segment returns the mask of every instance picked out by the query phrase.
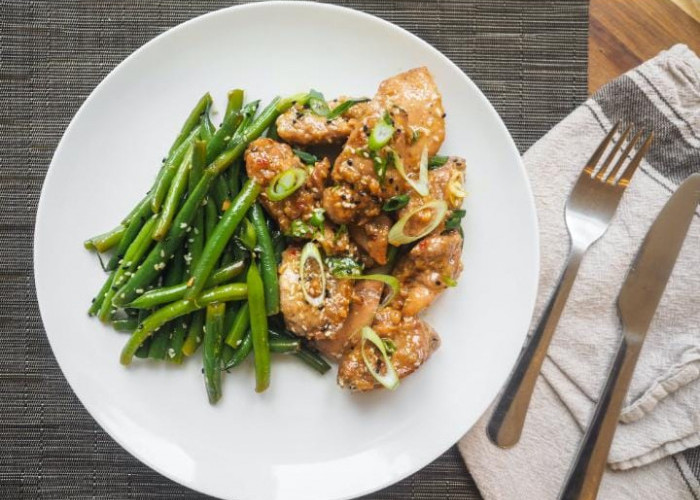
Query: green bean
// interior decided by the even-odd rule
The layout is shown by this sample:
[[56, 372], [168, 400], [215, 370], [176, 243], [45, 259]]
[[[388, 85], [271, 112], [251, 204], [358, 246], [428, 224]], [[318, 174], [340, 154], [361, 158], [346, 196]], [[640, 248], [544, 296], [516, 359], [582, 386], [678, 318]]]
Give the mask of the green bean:
[[[139, 270], [132, 277], [116, 294], [113, 301], [117, 306], [121, 306], [131, 301], [139, 294], [136, 290], [145, 288], [153, 282], [162, 271], [161, 263], [164, 259], [168, 259], [181, 244], [195, 216], [197, 211], [208, 192], [214, 178], [223, 171], [234, 161], [242, 155], [248, 143], [260, 136], [273, 120], [286, 109], [279, 98], [275, 98], [251, 124], [233, 148], [226, 151], [207, 167], [198, 183], [190, 193], [184, 204], [176, 216], [167, 237], [156, 245], [150, 253]], [[227, 213], [235, 207], [232, 206]]]
[[241, 111], [243, 118], [233, 136], [227, 145], [227, 149], [230, 149], [243, 140], [243, 135], [250, 126], [258, 109], [260, 101], [256, 100], [244, 106]]
[[215, 201], [215, 205], [217, 210], [217, 214], [224, 212], [230, 205], [230, 197], [226, 181], [223, 177], [223, 175], [221, 175], [216, 178], [212, 187], [211, 193]]
[[201, 127], [200, 134], [200, 138], [205, 141], [210, 141], [214, 134], [216, 130], [216, 128], [212, 122], [210, 117], [209, 108], [202, 114], [200, 121]]
[[193, 129], [196, 127], [200, 120], [201, 115], [209, 109], [213, 101], [211, 96], [207, 91], [199, 100], [186, 119], [179, 134], [170, 148], [169, 155], [172, 155], [177, 148], [185, 141]]
[[253, 345], [255, 364], [256, 392], [263, 392], [269, 387], [270, 379], [270, 354], [267, 318], [265, 306], [265, 300], [263, 284], [259, 271], [255, 263], [250, 264], [247, 275], [248, 295], [248, 300], [250, 319], [250, 326]]
[[257, 238], [257, 244], [260, 249], [260, 264], [265, 293], [265, 302], [268, 316], [279, 313], [280, 298], [276, 255], [275, 250], [263, 210], [259, 203], [255, 203], [250, 211], [250, 217], [254, 226]]
[[235, 136], [230, 143], [228, 149], [221, 153], [206, 169], [217, 175], [228, 167], [233, 161], [241, 156], [245, 150], [248, 143], [259, 137], [279, 115], [282, 111], [277, 110], [281, 99], [277, 96], [271, 102], [250, 124], [237, 140]]
[[236, 350], [232, 348], [228, 345], [226, 344], [222, 344], [221, 361], [221, 363], [222, 367], [228, 364], [232, 358], [236, 351]]
[[207, 242], [200, 260], [194, 270], [192, 277], [193, 282], [185, 297], [191, 299], [195, 298], [203, 289], [212, 270], [245, 214], [260, 192], [260, 185], [253, 181], [249, 181], [217, 224], [211, 236]]
[[300, 340], [295, 339], [283, 338], [274, 338], [269, 340], [270, 352], [275, 353], [298, 353], [301, 348], [301, 344]]
[[[161, 360], [165, 359], [173, 332], [173, 321], [162, 327], [153, 337], [150, 347], [148, 357], [152, 359], [156, 359]], [[184, 267], [183, 250], [181, 247], [174, 255], [167, 268], [163, 282], [164, 286], [169, 287], [173, 286], [179, 282], [183, 277]]]
[[153, 213], [158, 213], [169, 190], [171, 183], [193, 140], [199, 136], [202, 127], [198, 125], [191, 132], [185, 141], [179, 145], [177, 149], [168, 157], [157, 178], [151, 191], [151, 209]]
[[104, 300], [106, 294], [111, 287], [113, 282], [116, 271], [112, 271], [101, 288], [96, 296], [92, 300], [91, 306], [88, 310], [88, 315], [91, 316], [95, 315], [99, 310]]
[[191, 145], [186, 156], [180, 164], [173, 178], [162, 207], [156, 228], [154, 232], [153, 238], [158, 241], [162, 240], [167, 233], [187, 187], [194, 148]]
[[221, 359], [223, 328], [223, 322], [225, 311], [225, 303], [214, 303], [208, 305], [206, 311], [206, 319], [203, 354], [203, 363], [205, 384], [210, 404], [214, 404], [221, 398]]
[[107, 264], [106, 269], [110, 271], [115, 269], [119, 266], [119, 261], [123, 259], [126, 251], [138, 234], [144, 224], [152, 214], [150, 204], [142, 204], [138, 212], [135, 213], [127, 225], [123, 236], [121, 239], [116, 251]]
[[116, 331], [121, 332], [131, 333], [137, 328], [138, 324], [138, 320], [135, 318], [130, 318], [126, 319], [112, 320], [112, 326]]
[[101, 253], [107, 251], [118, 244], [122, 238], [126, 229], [124, 225], [121, 224], [113, 229], [105, 233], [92, 237], [84, 242], [84, 247], [89, 250], [96, 250]]
[[[215, 230], [217, 224], [219, 220], [217, 202], [213, 195], [209, 195], [206, 200], [206, 204], [204, 207], [204, 226], [205, 242], [210, 240]], [[203, 248], [202, 254], [204, 252]]]
[[204, 311], [197, 311], [191, 314], [191, 322], [189, 326], [187, 335], [184, 343], [182, 349], [183, 354], [187, 356], [191, 356], [196, 352], [200, 345], [204, 334], [203, 330], [205, 321], [205, 316]]
[[240, 172], [242, 165], [242, 159], [237, 159], [229, 170], [229, 191], [232, 197], [236, 197], [240, 191], [241, 184], [240, 181]]
[[[130, 303], [126, 307], [138, 309], [148, 309], [163, 304], [182, 299], [187, 291], [187, 281], [172, 286], [157, 288], [146, 292]], [[245, 268], [245, 261], [237, 261], [216, 270], [207, 281], [206, 288], [217, 286], [226, 282], [241, 274]]]
[[138, 357], [139, 358], [147, 358], [149, 353], [151, 341], [151, 338], [149, 338], [141, 344], [134, 354], [134, 356]]
[[216, 159], [216, 158], [226, 147], [243, 118], [239, 112], [233, 112], [226, 115], [220, 127], [213, 135], [207, 146], [207, 165]]
[[[121, 225], [127, 226], [133, 218], [143, 214], [142, 210], [145, 210], [145, 207], [148, 207], [148, 212], [147, 210], [146, 215], [151, 215], [150, 206], [150, 193], [147, 193], [134, 207], [130, 213], [121, 221]], [[162, 170], [162, 166], [158, 174], [159, 175]]]
[[302, 349], [293, 355], [322, 375], [328, 372], [332, 367], [315, 351], [308, 348], [302, 345]]
[[130, 364], [134, 353], [140, 344], [166, 323], [179, 317], [201, 309], [214, 302], [225, 302], [244, 299], [247, 295], [247, 288], [244, 284], [234, 283], [210, 289], [202, 293], [197, 301], [189, 300], [180, 300], [167, 305], [159, 309], [142, 321], [123, 349], [120, 358], [120, 362], [125, 365]]
[[234, 348], [238, 348], [246, 332], [248, 331], [250, 323], [249, 304], [248, 302], [244, 302], [238, 310], [225, 341], [226, 344]]
[[182, 350], [188, 329], [187, 318], [184, 318], [180, 321], [176, 320], [170, 340], [167, 355], [169, 360], [178, 364], [182, 362], [183, 358], [183, 354]]
[[115, 296], [117, 287], [121, 285], [123, 281], [129, 281], [129, 276], [138, 266], [144, 254], [146, 253], [152, 242], [152, 236], [156, 221], [156, 217], [151, 217], [143, 226], [134, 240], [125, 253], [122, 261], [115, 273], [112, 285], [107, 291], [98, 313], [98, 317], [104, 322], [108, 320], [110, 311], [114, 305], [113, 300]]
[[235, 112], [239, 112], [241, 109], [243, 103], [244, 93], [243, 89], [234, 89], [229, 91], [227, 97], [227, 107], [225, 113], [225, 117], [226, 117]]
[[252, 335], [251, 337], [250, 331], [248, 331], [239, 346], [234, 352], [229, 360], [223, 365], [223, 370], [228, 370], [237, 366], [245, 360], [248, 355], [249, 355], [253, 348]]
[[[296, 357], [322, 375], [329, 371], [332, 367], [326, 361], [316, 350], [309, 347], [307, 343], [301, 341], [301, 346], [299, 352], [294, 353], [295, 358]], [[274, 339], [297, 339], [294, 335], [272, 327], [268, 328], [271, 340]]]
[[153, 248], [141, 266], [127, 283], [115, 294], [114, 303], [118, 306], [123, 306], [142, 293], [137, 291], [148, 287], [161, 273], [165, 267], [165, 263], [181, 245], [188, 232], [191, 223], [208, 188], [212, 174], [205, 171], [200, 181], [187, 199], [175, 218], [168, 236]]

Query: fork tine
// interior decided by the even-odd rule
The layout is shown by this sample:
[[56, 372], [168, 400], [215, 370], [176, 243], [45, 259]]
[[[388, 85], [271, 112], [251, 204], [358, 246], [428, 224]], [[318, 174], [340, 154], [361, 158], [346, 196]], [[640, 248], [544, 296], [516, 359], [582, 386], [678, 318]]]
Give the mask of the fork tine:
[[651, 131], [640, 148], [635, 155], [628, 166], [623, 173], [618, 183], [618, 185], [626, 188], [646, 152], [649, 148], [653, 139], [654, 135], [653, 131]]
[[643, 131], [638, 131], [635, 135], [628, 143], [624, 150], [621, 154], [618, 160], [607, 176], [604, 182], [611, 184], [615, 184], [615, 179], [620, 169], [627, 159], [628, 156], [642, 135]]
[[605, 172], [626, 139], [629, 134], [631, 130], [633, 125], [630, 124], [622, 133], [607, 156], [603, 164], [597, 174], [595, 178], [602, 181], [605, 176]]
[[586, 172], [592, 177], [596, 165], [600, 159], [620, 125], [621, 121], [617, 121], [612, 128], [602, 141], [594, 152], [584, 168], [584, 172]]

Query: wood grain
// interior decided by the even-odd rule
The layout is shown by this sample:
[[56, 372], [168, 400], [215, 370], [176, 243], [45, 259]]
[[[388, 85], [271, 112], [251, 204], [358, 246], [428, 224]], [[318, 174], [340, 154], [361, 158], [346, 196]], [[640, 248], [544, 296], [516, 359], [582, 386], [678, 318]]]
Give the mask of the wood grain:
[[590, 6], [589, 37], [589, 92], [592, 93], [604, 84], [677, 43], [686, 43], [695, 53], [700, 54], [700, 22], [691, 15], [698, 4], [698, 0], [591, 0]]

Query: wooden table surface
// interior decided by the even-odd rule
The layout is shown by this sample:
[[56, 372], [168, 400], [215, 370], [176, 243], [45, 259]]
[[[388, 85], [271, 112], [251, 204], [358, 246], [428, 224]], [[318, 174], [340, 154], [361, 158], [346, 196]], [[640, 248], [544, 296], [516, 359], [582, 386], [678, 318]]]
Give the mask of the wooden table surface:
[[592, 93], [605, 83], [652, 57], [661, 51], [679, 43], [687, 44], [696, 54], [700, 55], [700, 0], [590, 0], [589, 39], [589, 93]]

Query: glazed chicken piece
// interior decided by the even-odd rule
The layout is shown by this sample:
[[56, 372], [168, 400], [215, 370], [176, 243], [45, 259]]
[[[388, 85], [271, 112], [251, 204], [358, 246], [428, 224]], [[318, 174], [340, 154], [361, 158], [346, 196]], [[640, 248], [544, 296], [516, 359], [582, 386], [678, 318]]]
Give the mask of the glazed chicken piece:
[[392, 224], [391, 220], [386, 214], [382, 214], [361, 225], [354, 225], [350, 226], [349, 230], [353, 240], [379, 265], [384, 265], [387, 261], [388, 239], [388, 234]]
[[[409, 203], [399, 211], [399, 218], [414, 210], [427, 202], [435, 200], [446, 200], [449, 210], [441, 222], [431, 234], [440, 234], [444, 229], [444, 222], [453, 211], [461, 207], [465, 195], [464, 188], [464, 175], [466, 167], [466, 163], [464, 159], [457, 157], [450, 157], [443, 166], [429, 171], [428, 175], [430, 192], [428, 196], [422, 197], [412, 189], [409, 193]], [[417, 213], [409, 220], [405, 228], [406, 234], [413, 234], [418, 231], [428, 223], [432, 216], [428, 209]]]
[[385, 179], [380, 179], [375, 168], [375, 163], [368, 150], [368, 138], [377, 122], [387, 116], [393, 123], [395, 132], [388, 144], [377, 154], [386, 160], [389, 148], [396, 152], [403, 162], [407, 175], [416, 175], [423, 150], [427, 149], [428, 155], [434, 155], [442, 144], [444, 137], [444, 113], [439, 92], [428, 70], [423, 66], [397, 75], [382, 82], [376, 95], [370, 102], [356, 105], [348, 112], [356, 126], [335, 162], [331, 176], [335, 185], [325, 189], [323, 196], [323, 205], [332, 220], [339, 224], [363, 224], [380, 214], [382, 204], [385, 199], [408, 190], [408, 185], [395, 168], [388, 168]]
[[[372, 327], [381, 339], [391, 339], [396, 349], [390, 357], [391, 362], [400, 378], [404, 378], [418, 369], [440, 345], [440, 339], [436, 332], [425, 322], [414, 316], [403, 316], [400, 311], [391, 307], [386, 307], [378, 312]], [[338, 372], [338, 384], [342, 387], [355, 391], [368, 391], [382, 386], [374, 378], [365, 364], [362, 354], [362, 342], [356, 342], [344, 355], [340, 362]], [[369, 361], [381, 374], [383, 361], [376, 349], [368, 342], [365, 346], [365, 353]]]
[[260, 198], [263, 205], [267, 211], [277, 222], [283, 232], [287, 233], [293, 220], [300, 219], [306, 221], [311, 217], [314, 208], [319, 208], [324, 185], [329, 173], [330, 163], [326, 158], [318, 162], [312, 167], [305, 183], [291, 195], [280, 201], [272, 201], [267, 197], [266, 189], [275, 176], [281, 172], [293, 168], [307, 168], [294, 153], [291, 147], [268, 138], [259, 138], [252, 142], [247, 149], [245, 155], [246, 170], [249, 177], [260, 183], [263, 189]]
[[[346, 113], [331, 120], [316, 114], [307, 107], [296, 104], [277, 118], [276, 124], [279, 137], [286, 142], [303, 146], [329, 144], [336, 144], [344, 141], [350, 134], [353, 128]], [[342, 97], [328, 102], [329, 108], [333, 109], [347, 99]]]
[[[281, 308], [287, 328], [299, 336], [314, 340], [327, 339], [333, 339], [347, 318], [352, 294], [353, 284], [351, 280], [336, 279], [326, 272], [326, 291], [325, 298], [320, 306], [313, 306], [306, 301], [302, 290], [300, 274], [300, 265], [301, 249], [296, 246], [289, 246], [282, 254], [282, 261], [279, 268], [279, 281], [281, 304]], [[313, 280], [307, 287], [313, 297], [317, 289], [320, 293], [319, 280]], [[314, 274], [312, 269], [310, 274]]]
[[356, 282], [354, 286], [348, 315], [341, 328], [337, 331], [334, 339], [322, 340], [315, 342], [316, 347], [324, 354], [336, 361], [340, 360], [348, 345], [353, 345], [357, 342], [359, 333], [363, 327], [371, 325], [380, 302], [384, 286], [383, 282], [368, 280], [361, 280]]
[[429, 70], [425, 67], [418, 67], [384, 80], [380, 85], [374, 100], [381, 102], [384, 108], [395, 106], [407, 112], [407, 123], [411, 137], [410, 145], [401, 155], [405, 164], [410, 168], [418, 165], [423, 149], [427, 148], [429, 156], [434, 156], [438, 151], [444, 140], [445, 134], [445, 114], [440, 94]]
[[450, 231], [444, 234], [433, 234], [418, 242], [408, 253], [399, 259], [393, 274], [400, 282], [400, 294], [401, 311], [404, 316], [414, 316], [428, 307], [441, 292], [456, 281], [462, 270], [462, 265], [460, 257], [463, 243], [462, 236], [456, 231]]

